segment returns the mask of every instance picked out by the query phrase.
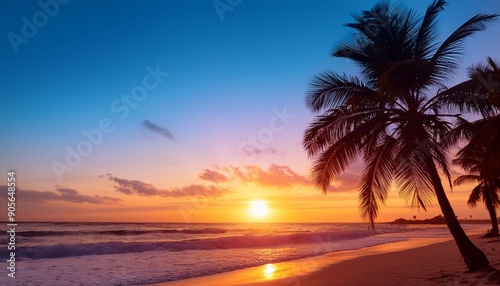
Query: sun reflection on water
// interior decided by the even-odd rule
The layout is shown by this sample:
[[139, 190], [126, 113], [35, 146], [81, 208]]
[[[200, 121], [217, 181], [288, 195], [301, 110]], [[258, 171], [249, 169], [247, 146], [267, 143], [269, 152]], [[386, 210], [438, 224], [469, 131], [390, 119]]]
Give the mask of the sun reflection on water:
[[272, 279], [277, 268], [272, 264], [267, 264], [264, 266], [263, 273], [264, 278], [268, 279]]

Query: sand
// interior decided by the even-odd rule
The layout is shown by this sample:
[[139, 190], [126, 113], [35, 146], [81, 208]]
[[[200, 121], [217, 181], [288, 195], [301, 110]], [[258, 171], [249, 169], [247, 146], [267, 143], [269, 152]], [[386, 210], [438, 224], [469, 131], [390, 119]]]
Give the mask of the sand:
[[[226, 273], [165, 283], [155, 284], [165, 286], [222, 285], [257, 286], [280, 285], [324, 285], [335, 286], [368, 285], [372, 286], [427, 285], [457, 286], [468, 285], [493, 285], [488, 280], [495, 272], [489, 271], [466, 273], [467, 269], [453, 240], [446, 238], [431, 238], [427, 239], [413, 239], [406, 241], [386, 244], [353, 251], [347, 251], [303, 259], [249, 268]], [[497, 249], [500, 249], [500, 238], [482, 238], [477, 234], [470, 238], [488, 257], [493, 268], [500, 269], [500, 255], [497, 255]]]

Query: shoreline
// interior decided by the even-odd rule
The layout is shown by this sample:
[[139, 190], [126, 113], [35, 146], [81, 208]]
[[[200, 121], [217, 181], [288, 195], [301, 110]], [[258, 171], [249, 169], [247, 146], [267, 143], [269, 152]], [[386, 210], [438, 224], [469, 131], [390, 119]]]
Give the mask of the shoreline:
[[[405, 281], [405, 285], [456, 285], [452, 283], [472, 281], [481, 281], [488, 278], [488, 273], [464, 273], [467, 269], [454, 242], [450, 236], [445, 238], [413, 238], [408, 240], [367, 247], [362, 249], [328, 253], [318, 256], [258, 266], [211, 275], [191, 278], [182, 280], [149, 284], [153, 286], [223, 285], [257, 286], [278, 285], [395, 285], [401, 285], [401, 281]], [[490, 265], [499, 269], [500, 261], [496, 256], [495, 249], [500, 247], [500, 240], [496, 238], [480, 238], [481, 234], [475, 232], [469, 235], [475, 244], [484, 251], [490, 260]]]

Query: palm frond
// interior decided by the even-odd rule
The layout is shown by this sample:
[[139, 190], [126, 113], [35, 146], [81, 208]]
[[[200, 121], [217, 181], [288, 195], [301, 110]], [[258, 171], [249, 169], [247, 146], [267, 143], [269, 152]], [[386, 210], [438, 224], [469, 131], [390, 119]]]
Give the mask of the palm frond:
[[486, 29], [487, 25], [491, 23], [497, 19], [499, 15], [493, 14], [478, 14], [467, 21], [451, 34], [439, 47], [432, 58], [432, 62], [434, 62], [436, 66], [436, 71], [435, 76], [443, 79], [447, 79], [446, 75], [450, 74], [450, 71], [455, 70], [457, 66], [458, 58], [463, 52], [463, 44], [465, 39], [476, 32]]
[[341, 76], [332, 72], [326, 71], [314, 77], [311, 83], [311, 87], [306, 97], [306, 104], [311, 111], [318, 112], [324, 109], [332, 109], [342, 105], [359, 105], [366, 101], [377, 97], [378, 93], [367, 85], [360, 81], [360, 79], [356, 77]]
[[440, 95], [440, 101], [452, 108], [458, 109], [462, 113], [475, 113], [480, 114], [485, 117], [490, 116], [495, 113], [495, 108], [487, 97], [478, 92], [482, 83], [480, 83], [476, 80], [471, 79], [460, 83], [444, 91]]
[[313, 180], [317, 187], [321, 189], [325, 194], [326, 193], [333, 178], [343, 172], [349, 164], [351, 164], [359, 153], [361, 148], [360, 143], [362, 141], [357, 138], [351, 138], [357, 136], [346, 136], [332, 145], [326, 150], [320, 154], [314, 162], [312, 173]]
[[[317, 186], [321, 188], [323, 192], [326, 192], [333, 178], [343, 172], [348, 165], [359, 155], [363, 153], [363, 149], [370, 137], [377, 136], [384, 130], [385, 121], [378, 117], [372, 119], [360, 122], [359, 125], [354, 125], [342, 131], [342, 135], [335, 139], [338, 140], [319, 142], [323, 139], [319, 139], [315, 144], [323, 144], [321, 151], [318, 149], [313, 153], [309, 154], [316, 156], [312, 172], [313, 180]], [[314, 144], [310, 145], [310, 142], [303, 141], [306, 148], [317, 148]], [[318, 135], [311, 132], [310, 136], [315, 140], [314, 135]]]
[[368, 132], [373, 128], [385, 123], [378, 118], [374, 118], [375, 115], [380, 112], [375, 109], [357, 109], [342, 107], [328, 111], [325, 115], [317, 116], [304, 133], [303, 145], [308, 154], [309, 157], [312, 157], [323, 151], [334, 142], [345, 136], [355, 128]]
[[473, 124], [466, 120], [461, 117], [457, 117], [455, 121], [455, 128], [452, 129], [442, 138], [441, 143], [447, 149], [448, 149], [457, 144], [460, 140], [465, 138], [470, 139], [472, 136], [475, 129]]
[[419, 132], [410, 125], [403, 125], [400, 129], [401, 134], [399, 137], [396, 156], [395, 169], [395, 179], [399, 189], [400, 196], [406, 199], [406, 204], [412, 207], [421, 208], [425, 210], [427, 206], [431, 205], [432, 199], [434, 195], [434, 188], [430, 174], [425, 162], [427, 158], [432, 158], [432, 147], [426, 142], [431, 142], [428, 136], [421, 129]]
[[481, 181], [481, 179], [479, 175], [469, 174], [465, 175], [462, 175], [458, 177], [454, 180], [454, 184], [457, 185], [461, 185], [471, 183], [476, 183]]
[[390, 185], [392, 180], [392, 171], [394, 166], [393, 149], [398, 141], [391, 136], [387, 136], [382, 140], [382, 143], [376, 147], [366, 160], [365, 168], [359, 186], [360, 191], [359, 196], [361, 216], [368, 219], [372, 228], [374, 228], [374, 221], [378, 214], [379, 205], [385, 203]]
[[359, 15], [353, 15], [355, 22], [345, 25], [355, 30], [351, 36], [339, 43], [332, 53], [332, 56], [348, 58], [353, 60], [363, 68], [361, 72], [366, 82], [375, 86], [379, 77], [389, 68], [395, 63], [405, 59], [414, 59], [414, 42], [417, 32], [417, 18], [415, 12], [400, 2], [392, 4], [387, 1], [378, 2], [370, 11], [364, 11]]
[[479, 63], [475, 64], [468, 68], [468, 76], [472, 79], [476, 78], [477, 77], [481, 77], [488, 74], [495, 74], [499, 73], [499, 64], [495, 62], [492, 58], [488, 56], [486, 60], [486, 64], [482, 63]]
[[437, 36], [436, 29], [436, 18], [439, 12], [443, 10], [445, 5], [447, 5], [446, 1], [442, 0], [435, 0], [427, 9], [425, 14], [422, 20], [415, 43], [415, 53], [416, 57], [421, 59], [428, 58], [437, 45], [433, 44]]
[[[489, 166], [495, 162], [495, 158], [500, 156], [497, 152], [500, 140], [500, 116], [497, 116], [480, 120], [470, 124], [476, 128], [471, 133], [468, 144], [458, 151], [456, 157], [453, 163], [460, 166], [465, 170], [470, 172], [472, 168], [477, 168], [481, 169], [482, 165]], [[498, 165], [492, 168], [490, 169], [495, 169], [499, 167]]]
[[484, 194], [484, 188], [483, 184], [480, 184], [475, 187], [472, 190], [468, 200], [467, 203], [470, 207], [476, 207], [478, 202], [481, 201], [482, 198]]

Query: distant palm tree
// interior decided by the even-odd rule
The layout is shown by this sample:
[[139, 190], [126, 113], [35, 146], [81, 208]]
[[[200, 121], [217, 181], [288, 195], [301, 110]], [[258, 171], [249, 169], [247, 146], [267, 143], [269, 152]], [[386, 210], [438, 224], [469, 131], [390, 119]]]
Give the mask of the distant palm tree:
[[474, 182], [479, 184], [472, 191], [468, 201], [469, 206], [475, 207], [479, 201], [483, 200], [491, 218], [492, 228], [490, 235], [498, 236], [499, 232], [496, 212], [496, 208], [500, 206], [500, 200], [499, 196], [500, 184], [500, 67], [489, 56], [486, 64], [477, 64], [469, 69], [469, 80], [447, 90], [443, 94], [443, 101], [450, 105], [457, 107], [463, 112], [468, 111], [482, 114], [483, 118], [472, 123], [462, 119], [458, 121], [457, 125], [447, 136], [444, 141], [449, 146], [455, 145], [460, 139], [465, 139], [469, 142], [457, 154], [457, 158], [452, 162], [462, 167], [469, 174], [458, 177], [454, 183], [458, 185]]
[[[462, 112], [468, 112], [479, 113], [485, 118], [492, 118], [500, 114], [500, 64], [496, 63], [491, 57], [488, 57], [486, 63], [479, 63], [468, 68], [468, 74], [470, 79], [448, 89], [441, 93], [441, 101], [446, 104], [458, 108]], [[456, 136], [460, 137], [465, 134], [461, 131], [452, 133], [451, 139], [457, 140]], [[467, 132], [466, 128], [464, 131]]]
[[458, 66], [458, 60], [465, 38], [478, 31], [485, 29], [487, 24], [493, 21], [498, 15], [476, 15], [462, 25], [440, 45], [436, 44], [436, 17], [446, 4], [445, 0], [436, 0], [428, 8], [424, 16], [420, 17], [412, 10], [400, 4], [391, 5], [388, 1], [379, 2], [372, 9], [354, 17], [356, 22], [347, 25], [355, 30], [352, 37], [340, 43], [333, 51], [332, 56], [351, 59], [361, 67], [361, 77], [350, 77], [332, 72], [323, 72], [314, 78], [306, 100], [307, 105], [313, 112], [320, 113], [305, 131], [303, 144], [310, 157], [315, 159], [312, 174], [316, 185], [327, 193], [334, 178], [345, 170], [358, 156], [363, 159], [365, 166], [359, 186], [360, 211], [363, 218], [368, 218], [372, 227], [380, 206], [386, 200], [391, 183], [395, 181], [399, 185], [400, 193], [410, 205], [426, 209], [435, 194], [451, 233], [470, 271], [489, 267], [489, 262], [484, 253], [471, 242], [460, 225], [448, 200], [438, 170], [438, 166], [451, 184], [445, 149], [440, 140], [452, 127], [449, 120], [460, 115], [444, 114], [439, 95], [432, 96], [454, 72]]
[[[472, 207], [475, 207], [479, 201], [483, 201], [489, 213], [492, 225], [490, 235], [498, 236], [499, 232], [496, 212], [496, 208], [500, 206], [500, 196], [499, 198], [500, 185], [500, 117], [497, 117], [495, 121], [498, 132], [492, 134], [492, 139], [479, 148], [472, 150], [472, 147], [479, 147], [474, 145], [474, 140], [471, 140], [469, 144], [457, 153], [458, 158], [452, 161], [453, 163], [462, 167], [469, 174], [458, 177], [454, 182], [457, 186], [467, 183], [478, 183], [473, 189], [467, 203]], [[479, 128], [480, 131], [484, 131], [484, 128]]]

